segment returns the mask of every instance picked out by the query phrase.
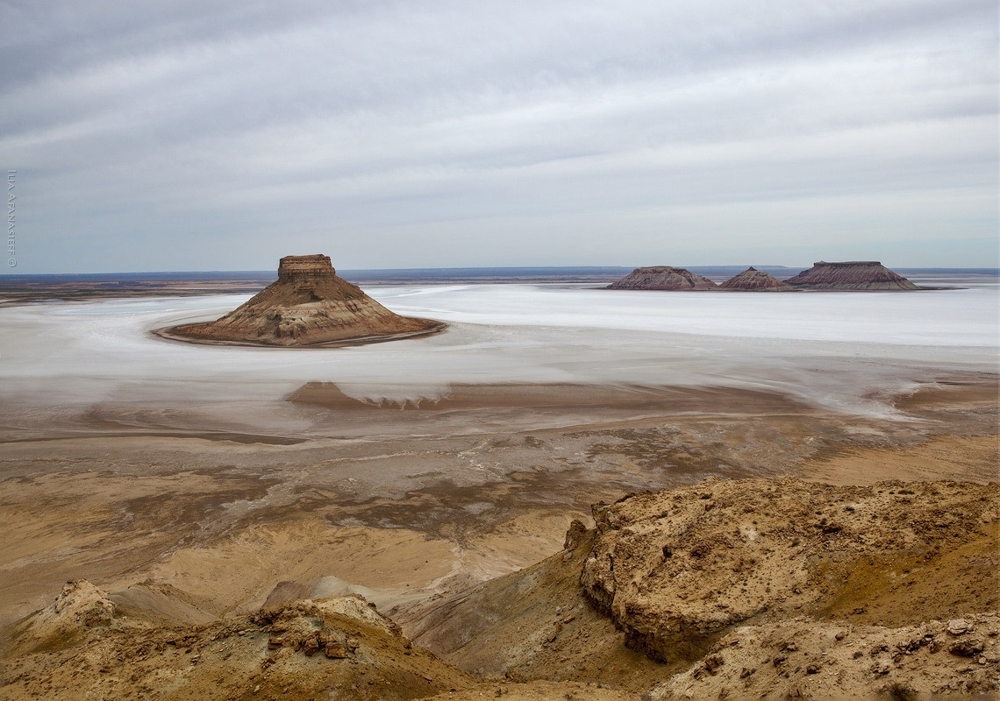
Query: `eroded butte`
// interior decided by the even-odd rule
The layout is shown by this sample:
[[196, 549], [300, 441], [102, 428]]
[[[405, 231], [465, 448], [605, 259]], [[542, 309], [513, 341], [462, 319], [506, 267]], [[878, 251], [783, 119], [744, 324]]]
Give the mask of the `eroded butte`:
[[337, 276], [328, 255], [286, 256], [280, 260], [277, 280], [236, 309], [215, 321], [180, 325], [156, 330], [157, 335], [169, 339], [212, 344], [290, 347], [326, 347], [388, 341], [422, 336], [440, 331], [446, 326], [437, 321], [399, 316], [375, 301], [358, 287]]

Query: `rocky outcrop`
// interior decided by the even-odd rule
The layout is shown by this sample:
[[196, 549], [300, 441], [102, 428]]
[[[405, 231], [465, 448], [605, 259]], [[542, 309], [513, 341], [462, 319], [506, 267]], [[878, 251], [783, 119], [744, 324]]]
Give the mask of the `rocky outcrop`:
[[712, 480], [679, 489], [631, 495], [614, 504], [594, 506], [595, 529], [571, 523], [563, 551], [533, 566], [408, 610], [401, 622], [415, 640], [464, 670], [514, 678], [572, 679], [621, 688], [634, 698], [657, 699], [774, 698], [878, 698], [887, 691], [890, 698], [927, 698], [943, 694], [996, 694], [1000, 677], [1000, 618], [998, 608], [996, 536], [1000, 520], [1000, 485], [952, 482], [883, 482], [865, 487], [839, 487], [792, 479]]
[[633, 272], [609, 286], [608, 289], [631, 290], [651, 290], [674, 291], [709, 290], [717, 289], [717, 285], [708, 278], [692, 273], [686, 269], [667, 266], [638, 267]]
[[4, 651], [9, 654], [58, 649], [74, 644], [91, 630], [110, 627], [116, 612], [116, 606], [105, 593], [86, 580], [74, 580], [67, 583], [58, 597], [51, 605], [29, 616], [16, 627], [10, 636]]
[[343, 345], [384, 341], [423, 335], [441, 330], [445, 324], [431, 320], [403, 317], [389, 310], [371, 298], [358, 287], [337, 276], [328, 255], [286, 256], [280, 260], [277, 280], [238, 308], [213, 322], [188, 324], [157, 330], [157, 334], [167, 338], [205, 343], [290, 347]]
[[[998, 595], [990, 564], [976, 565], [983, 556], [993, 562], [1000, 493], [998, 484], [882, 482], [870, 487], [839, 487], [787, 479], [781, 480], [707, 481], [690, 488], [635, 495], [613, 505], [596, 505], [594, 515], [599, 535], [583, 567], [580, 581], [589, 600], [625, 631], [632, 646], [659, 660], [702, 658], [711, 644], [737, 624], [771, 622], [806, 615], [819, 619], [848, 617], [854, 622], [898, 626], [955, 616], [962, 611], [997, 611]], [[961, 566], [952, 555], [960, 551], [967, 562]], [[955, 588], [954, 581], [964, 581], [961, 595]]]
[[808, 289], [873, 290], [916, 290], [920, 288], [905, 278], [890, 270], [877, 261], [827, 262], [819, 261], [811, 268], [785, 281], [789, 285], [799, 288]]
[[720, 285], [721, 289], [745, 291], [793, 291], [793, 287], [779, 280], [766, 272], [757, 270], [753, 266], [731, 278]]
[[968, 622], [975, 632], [952, 635], [941, 620], [904, 627], [857, 626], [841, 621], [809, 622], [795, 621], [738, 628], [719, 640], [702, 660], [683, 673], [662, 682], [644, 697], [652, 701], [729, 698], [900, 699], [937, 698], [995, 698], [997, 687], [996, 663], [998, 646], [996, 633], [1000, 619], [995, 613], [973, 615]]
[[[30, 618], [20, 632], [21, 647], [33, 654], [0, 658], [0, 696], [6, 701], [39, 698], [72, 700], [91, 697], [113, 701], [141, 698], [180, 699], [287, 699], [297, 701], [320, 698], [406, 700], [475, 687], [476, 680], [413, 645], [394, 624], [360, 596], [298, 601], [199, 625], [155, 625], [126, 616], [107, 606], [111, 596], [86, 582], [72, 582], [53, 605]], [[73, 619], [79, 631], [68, 639], [53, 640], [51, 633], [34, 625], [40, 617], [48, 619], [54, 612], [64, 619]]]
[[67, 639], [33, 638], [38, 628], [27, 630], [28, 654], [0, 657], [0, 696], [6, 701], [25, 701], [42, 698], [63, 701], [91, 698], [118, 701], [146, 698], [177, 700], [286, 699], [290, 701], [310, 701], [322, 698], [367, 701], [403, 701], [420, 698], [465, 701], [502, 697], [511, 701], [575, 698], [597, 701], [627, 701], [637, 696], [568, 681], [532, 681], [523, 683], [501, 678], [481, 679], [460, 670], [413, 644], [398, 627], [359, 595], [295, 601], [276, 607], [267, 607], [249, 615], [235, 615], [197, 625], [157, 625], [125, 615], [101, 604], [115, 598], [84, 581], [72, 582], [55, 604], [33, 617], [46, 616], [58, 606], [64, 618], [91, 619], [95, 604], [103, 624], [80, 623], [82, 632]]

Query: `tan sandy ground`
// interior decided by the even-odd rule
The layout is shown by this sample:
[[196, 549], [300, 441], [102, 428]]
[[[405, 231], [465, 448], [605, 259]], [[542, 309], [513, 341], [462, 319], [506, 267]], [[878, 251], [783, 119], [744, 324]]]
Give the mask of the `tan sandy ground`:
[[[568, 523], [576, 517], [589, 524], [590, 504], [638, 490], [680, 486], [709, 476], [726, 477], [794, 475], [837, 484], [867, 484], [888, 479], [998, 480], [996, 378], [971, 377], [932, 387], [896, 402], [910, 421], [876, 421], [821, 412], [772, 395], [714, 390], [609, 391], [595, 402], [575, 388], [460, 391], [452, 402], [429, 412], [376, 409], [314, 393], [304, 407], [357, 432], [357, 439], [232, 435], [210, 425], [196, 433], [136, 420], [130, 427], [70, 424], [0, 431], [0, 519], [5, 545], [0, 550], [0, 627], [52, 603], [67, 579], [90, 579], [126, 607], [145, 607], [149, 616], [200, 623], [297, 598], [360, 591], [385, 610], [439, 597], [533, 563], [561, 548]], [[531, 410], [517, 412], [519, 397]], [[544, 664], [534, 671], [546, 679]]]
[[811, 480], [838, 485], [865, 485], [888, 480], [956, 480], [989, 481], [998, 479], [998, 466], [1000, 462], [998, 455], [998, 436], [937, 436], [917, 445], [904, 447], [848, 449], [835, 457], [806, 461], [801, 468], [801, 475]]

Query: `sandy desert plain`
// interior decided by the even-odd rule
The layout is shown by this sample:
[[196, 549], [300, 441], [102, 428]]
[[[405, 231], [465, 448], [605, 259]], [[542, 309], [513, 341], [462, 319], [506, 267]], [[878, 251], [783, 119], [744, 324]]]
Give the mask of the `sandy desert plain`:
[[[585, 285], [417, 284], [365, 288], [396, 313], [445, 321], [448, 331], [425, 338], [332, 350], [196, 346], [154, 337], [152, 328], [215, 318], [246, 300], [246, 293], [0, 304], [0, 620], [4, 645], [0, 698], [480, 698], [630, 698], [855, 697], [878, 694], [996, 694], [998, 617], [998, 286], [995, 277], [957, 280], [956, 289], [898, 293], [707, 294], [612, 291]], [[780, 619], [750, 618], [766, 628], [716, 628], [711, 648], [648, 656], [650, 641], [580, 594], [581, 542], [598, 538], [592, 505], [646, 490], [678, 489], [705, 512], [734, 485], [746, 483], [749, 497], [770, 489], [748, 479], [849, 490], [858, 505], [878, 500], [883, 535], [904, 530], [928, 479], [989, 485], [971, 544], [943, 545], [920, 562], [876, 577], [871, 604], [847, 606], [858, 570], [844, 573], [836, 602]], [[305, 615], [315, 628], [347, 614], [289, 602], [359, 593], [395, 624], [368, 621], [388, 642], [357, 631], [326, 657], [284, 640]], [[980, 641], [969, 655], [867, 642], [904, 629], [918, 639], [965, 640], [943, 626], [963, 618]], [[75, 606], [74, 596], [106, 617], [52, 623], [62, 639], [44, 633], [45, 615]], [[756, 662], [735, 662], [733, 636], [760, 641]], [[814, 663], [792, 662], [815, 643]], [[824, 516], [818, 537], [837, 537]], [[566, 538], [574, 519], [590, 530]]]

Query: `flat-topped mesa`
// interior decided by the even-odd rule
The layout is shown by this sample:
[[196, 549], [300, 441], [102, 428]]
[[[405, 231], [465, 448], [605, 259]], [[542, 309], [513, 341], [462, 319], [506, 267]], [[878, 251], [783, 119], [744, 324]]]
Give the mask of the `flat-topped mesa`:
[[758, 270], [751, 266], [746, 270], [731, 278], [720, 285], [720, 289], [743, 291], [794, 291], [793, 287], [779, 280], [766, 272]]
[[890, 270], [877, 261], [859, 261], [831, 262], [819, 261], [811, 268], [785, 281], [794, 287], [809, 289], [876, 290], [916, 290], [921, 289], [905, 278]]
[[638, 267], [631, 273], [610, 285], [607, 289], [632, 290], [690, 291], [717, 289], [717, 285], [708, 278], [692, 273], [686, 269], [667, 266]]
[[279, 262], [278, 275], [279, 281], [287, 282], [300, 279], [335, 277], [335, 271], [329, 256], [318, 254], [299, 256], [288, 256], [281, 258]]
[[350, 345], [393, 340], [429, 334], [442, 330], [446, 325], [432, 320], [399, 316], [375, 301], [359, 288], [336, 275], [330, 258], [324, 255], [287, 256], [280, 260], [278, 279], [238, 308], [215, 321], [189, 324], [156, 330], [156, 334], [166, 338], [211, 344], [293, 347]]

